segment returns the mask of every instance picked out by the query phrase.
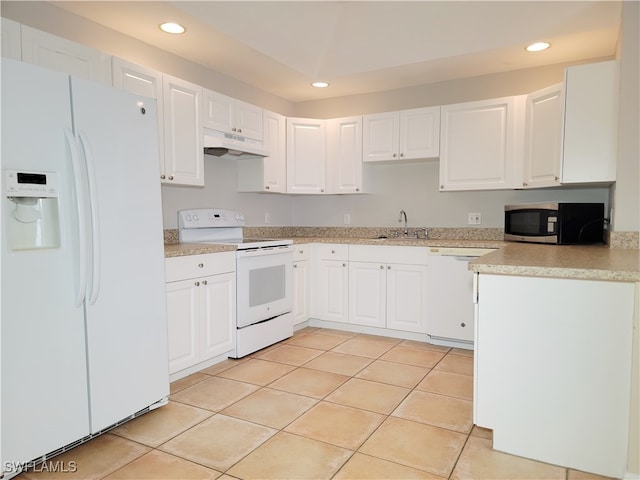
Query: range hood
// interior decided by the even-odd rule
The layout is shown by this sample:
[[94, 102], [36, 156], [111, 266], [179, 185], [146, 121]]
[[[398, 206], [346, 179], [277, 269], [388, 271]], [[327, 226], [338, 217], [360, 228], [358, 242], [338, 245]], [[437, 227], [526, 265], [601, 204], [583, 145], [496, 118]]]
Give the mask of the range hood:
[[261, 141], [251, 139], [241, 136], [208, 129], [204, 129], [204, 137], [203, 142], [205, 154], [228, 159], [258, 158], [268, 156], [269, 152], [264, 149]]

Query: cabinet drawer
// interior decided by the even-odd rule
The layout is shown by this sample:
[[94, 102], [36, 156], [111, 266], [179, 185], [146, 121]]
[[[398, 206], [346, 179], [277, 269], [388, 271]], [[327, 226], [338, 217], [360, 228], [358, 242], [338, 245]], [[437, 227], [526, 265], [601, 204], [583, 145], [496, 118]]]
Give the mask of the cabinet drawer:
[[166, 282], [170, 282], [230, 272], [234, 272], [236, 265], [235, 252], [222, 252], [218, 253], [165, 258], [165, 270]]
[[294, 245], [293, 257], [293, 261], [308, 260], [310, 259], [312, 244], [300, 244], [298, 245]]
[[316, 258], [322, 259], [348, 260], [349, 252], [349, 244], [316, 244], [314, 248], [316, 252]]

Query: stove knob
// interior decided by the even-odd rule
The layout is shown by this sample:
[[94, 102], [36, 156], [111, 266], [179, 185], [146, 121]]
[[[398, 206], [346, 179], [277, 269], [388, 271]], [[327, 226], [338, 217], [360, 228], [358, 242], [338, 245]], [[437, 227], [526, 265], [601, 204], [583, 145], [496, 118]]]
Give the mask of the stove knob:
[[193, 216], [193, 220], [194, 222], [198, 222], [199, 220], [199, 218], [197, 214], [194, 214]]

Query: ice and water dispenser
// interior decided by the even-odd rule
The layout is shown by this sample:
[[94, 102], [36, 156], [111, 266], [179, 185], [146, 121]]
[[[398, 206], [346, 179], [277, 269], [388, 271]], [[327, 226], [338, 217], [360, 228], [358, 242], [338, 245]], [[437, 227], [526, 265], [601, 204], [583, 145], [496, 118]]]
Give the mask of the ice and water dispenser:
[[60, 246], [60, 230], [58, 202], [57, 174], [53, 172], [44, 172], [5, 170], [4, 174], [6, 185], [6, 196], [9, 201], [9, 211], [5, 218], [9, 248], [14, 251], [56, 248]]

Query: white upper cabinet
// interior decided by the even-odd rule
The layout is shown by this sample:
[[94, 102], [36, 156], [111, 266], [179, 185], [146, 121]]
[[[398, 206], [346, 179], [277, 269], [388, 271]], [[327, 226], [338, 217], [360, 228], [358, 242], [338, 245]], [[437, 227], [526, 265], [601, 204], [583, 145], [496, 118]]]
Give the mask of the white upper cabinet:
[[363, 158], [364, 162], [412, 160], [438, 157], [439, 151], [440, 107], [426, 107], [364, 116], [363, 137]]
[[38, 65], [79, 77], [92, 80], [104, 84], [111, 85], [111, 57], [97, 50], [45, 32], [27, 26], [21, 25], [22, 61]]
[[167, 183], [200, 186], [204, 186], [204, 157], [201, 112], [201, 105], [202, 87], [167, 75], [163, 75], [163, 92], [164, 130], [165, 144], [164, 169]]
[[522, 113], [525, 97], [510, 97], [441, 106], [440, 179], [440, 191], [469, 190], [509, 189], [514, 187], [513, 180], [514, 164], [521, 161], [522, 143], [519, 117]]
[[241, 192], [259, 192], [286, 193], [287, 172], [286, 167], [286, 118], [279, 114], [264, 110], [263, 117], [263, 148], [269, 152], [269, 156], [262, 158], [238, 158], [237, 163], [237, 190]]
[[310, 194], [323, 194], [326, 189], [326, 128], [324, 120], [319, 120], [300, 118], [287, 118], [287, 193]]
[[21, 24], [4, 18], [1, 18], [0, 32], [1, 34], [1, 47], [2, 57], [6, 58], [10, 58], [18, 61], [22, 60], [21, 39]]
[[[560, 185], [560, 181], [562, 157], [563, 120], [564, 108], [564, 84], [560, 83], [528, 95], [526, 105], [524, 157], [523, 158], [521, 187], [526, 188], [547, 187]], [[521, 186], [516, 183], [516, 187]]]
[[262, 141], [263, 137], [263, 110], [259, 107], [204, 88], [203, 95], [203, 127], [218, 131]]
[[327, 157], [328, 193], [341, 194], [347, 194], [360, 193], [364, 191], [363, 180], [362, 149], [362, 116], [351, 117], [327, 120]]
[[113, 85], [136, 94], [147, 96], [157, 100], [160, 165], [160, 176], [162, 183], [173, 185], [204, 185], [204, 156], [203, 152], [200, 113], [201, 88], [186, 81], [165, 75], [160, 72], [113, 57]]
[[617, 61], [607, 61], [570, 67], [566, 69], [565, 78], [566, 88], [562, 183], [567, 184], [602, 182], [613, 182], [616, 178], [616, 167], [619, 88], [619, 65]]

